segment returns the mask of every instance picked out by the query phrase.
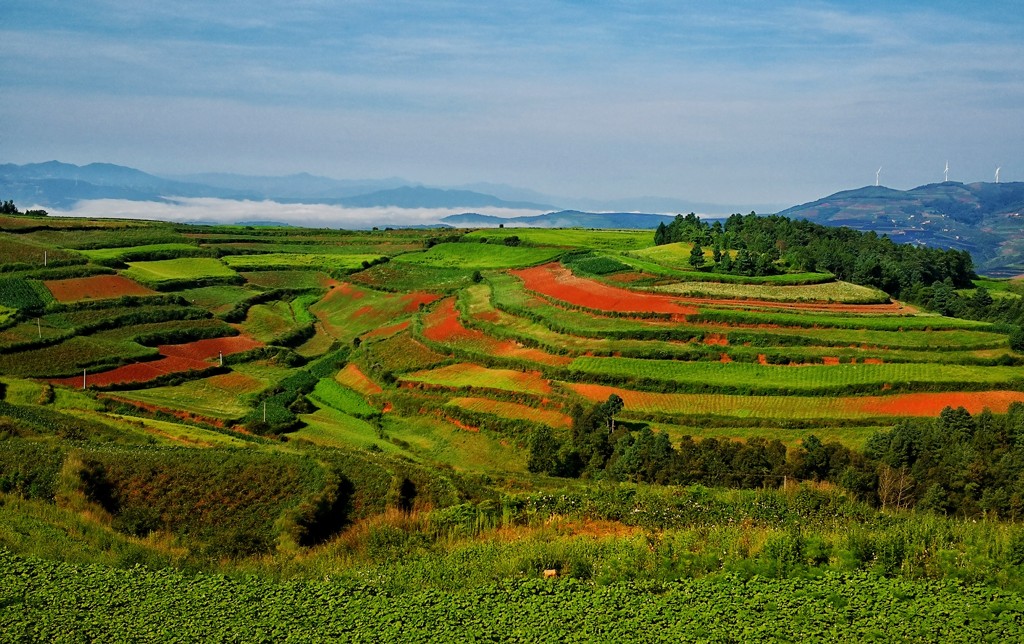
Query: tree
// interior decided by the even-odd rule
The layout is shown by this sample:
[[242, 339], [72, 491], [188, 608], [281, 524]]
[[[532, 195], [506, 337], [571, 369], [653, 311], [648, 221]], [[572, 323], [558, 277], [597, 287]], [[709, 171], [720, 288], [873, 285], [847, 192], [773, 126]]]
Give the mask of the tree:
[[694, 269], [700, 269], [704, 264], [704, 252], [702, 247], [699, 242], [695, 242], [691, 250], [688, 262]]
[[1024, 328], [1017, 327], [1019, 328], [1009, 335], [1009, 343], [1012, 350], [1019, 352], [1024, 352]]
[[562, 447], [561, 442], [555, 437], [547, 426], [540, 426], [532, 434], [529, 445], [530, 451], [527, 463], [527, 470], [533, 473], [544, 473], [550, 475], [556, 475], [560, 473], [559, 453]]
[[660, 222], [655, 232], [654, 239], [654, 245], [663, 245], [668, 243], [668, 232], [664, 222]]

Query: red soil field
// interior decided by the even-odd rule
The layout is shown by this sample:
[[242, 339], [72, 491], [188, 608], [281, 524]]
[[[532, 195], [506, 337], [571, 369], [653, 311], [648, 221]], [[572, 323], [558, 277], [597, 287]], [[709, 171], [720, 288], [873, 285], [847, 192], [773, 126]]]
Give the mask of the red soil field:
[[572, 361], [571, 357], [554, 355], [541, 350], [522, 346], [512, 341], [496, 339], [478, 330], [466, 328], [461, 322], [453, 298], [448, 298], [432, 311], [424, 319], [423, 335], [426, 339], [440, 343], [448, 343], [460, 341], [474, 344], [478, 349], [487, 351], [495, 355], [520, 358], [529, 361], [556, 366], [567, 365]]
[[987, 407], [994, 413], [1005, 413], [1012, 402], [1024, 402], [1024, 392], [1008, 391], [985, 391], [977, 392], [921, 393], [851, 398], [849, 404], [851, 410], [881, 415], [902, 416], [938, 416], [944, 407], [964, 407], [970, 414], [977, 414]]
[[728, 340], [725, 335], [712, 333], [704, 336], [703, 340], [703, 344], [711, 346], [728, 346]]
[[[217, 338], [176, 345], [160, 345], [159, 352], [166, 357], [157, 360], [134, 363], [99, 373], [86, 375], [86, 386], [102, 387], [117, 384], [147, 382], [168, 374], [207, 369], [213, 365], [209, 359], [218, 357], [218, 352], [222, 352], [226, 355], [242, 352], [263, 344], [246, 336]], [[68, 378], [51, 380], [53, 384], [78, 388], [82, 387], [82, 376], [76, 376]]]
[[366, 294], [362, 291], [357, 289], [347, 282], [336, 283], [320, 301], [325, 302], [338, 298], [360, 299]]
[[429, 293], [421, 291], [417, 291], [402, 296], [402, 300], [405, 305], [402, 312], [409, 313], [416, 312], [419, 308], [421, 304], [424, 305], [429, 304], [439, 299], [439, 295], [433, 293]]
[[828, 365], [839, 365], [840, 361], [838, 357], [834, 357], [824, 356], [822, 358], [823, 364]]
[[556, 263], [550, 263], [541, 266], [513, 271], [510, 273], [522, 279], [527, 289], [574, 305], [592, 309], [605, 310], [628, 313], [667, 313], [681, 316], [697, 314], [698, 308], [679, 304], [680, 298], [654, 294], [636, 292], [607, 285], [593, 280], [576, 277], [567, 269]]
[[160, 345], [158, 348], [161, 354], [167, 356], [174, 356], [199, 361], [207, 360], [218, 357], [219, 353], [226, 355], [247, 351], [262, 346], [264, 343], [244, 335], [229, 337], [206, 339], [185, 344], [171, 345]]
[[120, 275], [97, 275], [99, 276], [43, 281], [47, 288], [59, 302], [71, 302], [86, 299], [107, 299], [130, 295], [140, 296], [157, 294], [156, 292]]

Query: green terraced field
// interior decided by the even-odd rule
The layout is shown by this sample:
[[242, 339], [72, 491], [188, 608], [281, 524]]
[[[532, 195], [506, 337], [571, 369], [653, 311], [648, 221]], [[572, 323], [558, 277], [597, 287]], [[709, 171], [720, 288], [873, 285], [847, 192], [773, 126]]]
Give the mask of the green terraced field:
[[512, 247], [503, 245], [463, 242], [457, 243], [438, 244], [426, 251], [399, 255], [393, 261], [405, 264], [418, 264], [443, 268], [455, 268], [473, 270], [503, 269], [536, 265], [549, 261], [557, 257], [564, 251], [560, 248], [518, 246]]
[[908, 363], [898, 364], [857, 364], [790, 366], [780, 366], [738, 363], [687, 362], [622, 358], [592, 358], [582, 357], [574, 360], [568, 367], [569, 373], [581, 378], [588, 376], [619, 378], [634, 382], [666, 383], [679, 386], [685, 390], [745, 390], [761, 392], [812, 391], [821, 393], [850, 391], [859, 392], [871, 391], [880, 392], [890, 387], [899, 390], [952, 391], [988, 388], [1003, 384], [1015, 389], [1024, 387], [1021, 371], [1018, 367], [978, 367], [974, 366]]
[[379, 260], [381, 256], [376, 254], [338, 254], [310, 253], [275, 253], [252, 255], [230, 255], [222, 257], [221, 261], [237, 271], [251, 271], [293, 269], [309, 269], [347, 271], [360, 268], [364, 262], [368, 264]]

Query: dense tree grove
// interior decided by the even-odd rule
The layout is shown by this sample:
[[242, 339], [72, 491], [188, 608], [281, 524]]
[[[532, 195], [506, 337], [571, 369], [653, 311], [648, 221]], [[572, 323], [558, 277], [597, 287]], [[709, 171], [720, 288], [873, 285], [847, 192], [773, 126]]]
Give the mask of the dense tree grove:
[[972, 417], [964, 408], [946, 408], [937, 419], [902, 420], [894, 429], [874, 434], [860, 453], [835, 442], [824, 443], [812, 434], [797, 448], [788, 449], [779, 439], [752, 438], [744, 442], [708, 438], [698, 441], [686, 435], [674, 446], [666, 433], [652, 431], [647, 425], [614, 421], [623, 401], [614, 395], [608, 401], [574, 409], [572, 431], [564, 441], [547, 428], [539, 429], [532, 438], [528, 469], [562, 477], [608, 478], [613, 480], [678, 485], [698, 484], [741, 488], [780, 487], [787, 481], [828, 481], [869, 502], [888, 508], [916, 508], [966, 516], [990, 515], [1015, 519], [1024, 515], [1024, 405], [1014, 403], [1006, 415], [995, 415], [987, 411]]
[[0, 202], [0, 215], [17, 215], [40, 216], [46, 216], [48, 213], [44, 210], [28, 210], [23, 213], [19, 210], [13, 200], [4, 200]]
[[[783, 271], [811, 272], [828, 270], [841, 280], [878, 288], [892, 296], [908, 301], [925, 303], [935, 299], [935, 293], [924, 290], [934, 286], [944, 298], [943, 286], [949, 289], [971, 287], [974, 276], [973, 261], [968, 251], [946, 250], [895, 243], [886, 236], [844, 228], [835, 228], [775, 215], [767, 216], [733, 214], [724, 223], [717, 221], [709, 224], [691, 213], [685, 216], [679, 215], [668, 225], [660, 224], [655, 233], [655, 244], [689, 242], [702, 247], [712, 247], [715, 258], [711, 271], [745, 275], [769, 275]], [[699, 268], [703, 263], [691, 257], [691, 264]]]

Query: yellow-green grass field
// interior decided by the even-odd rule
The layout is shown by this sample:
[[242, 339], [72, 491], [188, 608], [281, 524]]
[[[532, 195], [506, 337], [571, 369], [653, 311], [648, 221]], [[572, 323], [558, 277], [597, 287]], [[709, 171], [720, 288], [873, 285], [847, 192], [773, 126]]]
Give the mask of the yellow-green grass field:
[[820, 284], [792, 285], [755, 285], [708, 282], [681, 282], [653, 287], [655, 291], [693, 297], [703, 297], [733, 299], [746, 299], [788, 302], [814, 301], [844, 303], [889, 303], [889, 298], [883, 291], [840, 281], [834, 281]]
[[165, 260], [133, 262], [128, 262], [129, 269], [123, 272], [126, 276], [141, 282], [152, 284], [177, 280], [201, 279], [210, 278], [228, 278], [236, 276], [235, 272], [216, 259], [199, 257], [197, 258], [184, 258]]
[[525, 244], [540, 246], [550, 246], [572, 248], [580, 247], [598, 250], [611, 250], [622, 251], [643, 249], [653, 245], [653, 232], [645, 230], [603, 230], [528, 228], [500, 229], [477, 230], [466, 235], [466, 239], [485, 239], [491, 243], [502, 243], [505, 238], [516, 236]]

